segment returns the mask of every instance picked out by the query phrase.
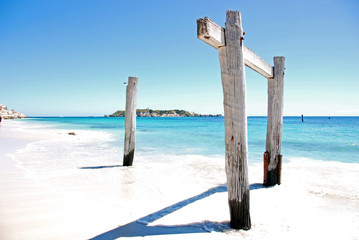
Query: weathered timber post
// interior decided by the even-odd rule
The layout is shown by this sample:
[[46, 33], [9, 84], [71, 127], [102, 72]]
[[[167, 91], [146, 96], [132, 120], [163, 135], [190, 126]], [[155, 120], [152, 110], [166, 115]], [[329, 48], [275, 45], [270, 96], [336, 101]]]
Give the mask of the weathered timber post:
[[274, 57], [274, 68], [243, 44], [243, 35], [240, 12], [234, 11], [227, 11], [226, 30], [215, 23], [207, 17], [197, 20], [197, 37], [206, 43], [219, 50], [219, 56], [221, 68], [221, 74], [224, 98], [225, 128], [226, 167], [229, 203], [231, 218], [231, 227], [238, 228], [249, 229], [251, 225], [249, 210], [249, 193], [247, 159], [248, 159], [247, 142], [246, 90], [245, 74], [244, 65], [250, 68], [268, 79], [268, 125], [267, 142], [266, 151], [264, 155], [264, 178], [265, 185], [269, 185], [280, 184], [281, 161], [282, 157], [280, 154], [282, 133], [283, 111], [284, 57]]
[[283, 121], [283, 104], [284, 82], [285, 61], [285, 57], [274, 57], [274, 78], [268, 78], [268, 107], [267, 128], [266, 147], [266, 151], [264, 155], [264, 186], [272, 186], [276, 184], [280, 184], [281, 174], [281, 163], [282, 159], [281, 152], [282, 135]]
[[251, 225], [249, 207], [249, 194], [248, 171], [247, 163], [248, 159], [247, 132], [246, 94], [246, 87], [245, 72], [243, 52], [243, 34], [240, 11], [227, 11], [225, 27], [225, 32], [226, 46], [219, 48], [219, 57], [221, 68], [221, 74], [224, 100], [225, 132], [225, 148], [226, 152], [225, 161], [225, 165], [227, 178], [229, 209], [230, 207], [231, 227], [237, 229], [250, 229]]
[[[245, 69], [244, 68], [245, 61], [244, 56], [243, 33], [240, 12], [236, 11], [227, 11], [226, 18], [225, 30], [221, 27], [213, 22], [208, 17], [197, 20], [197, 32], [198, 38], [219, 50], [219, 58], [220, 62], [224, 101], [225, 131], [225, 150], [226, 152], [225, 161], [228, 191], [228, 199], [230, 211], [230, 219], [231, 227], [237, 229], [251, 229], [251, 224], [249, 206], [249, 194], [248, 171], [247, 162], [248, 158], [247, 135], [246, 95]], [[258, 60], [254, 54], [249, 58], [254, 60], [252, 66], [256, 67]], [[250, 49], [247, 49], [251, 53]]]
[[138, 77], [128, 77], [128, 84], [126, 88], [126, 98], [125, 121], [125, 134], [124, 149], [123, 166], [132, 166], [134, 154], [135, 146], [136, 121], [136, 111], [137, 93]]

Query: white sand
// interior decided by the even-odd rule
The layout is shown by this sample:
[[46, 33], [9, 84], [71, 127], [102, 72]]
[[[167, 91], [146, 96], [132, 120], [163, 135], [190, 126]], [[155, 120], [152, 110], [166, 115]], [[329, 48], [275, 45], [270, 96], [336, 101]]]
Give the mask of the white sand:
[[[251, 209], [252, 229], [248, 231], [238, 231], [227, 228], [229, 219], [224, 169], [222, 160], [200, 156], [168, 156], [168, 160], [156, 162], [149, 156], [136, 156], [134, 166], [129, 168], [121, 168], [122, 156], [103, 160], [96, 155], [96, 151], [86, 152], [84, 146], [88, 146], [93, 133], [76, 130], [77, 136], [70, 136], [64, 131], [37, 129], [23, 122], [5, 121], [0, 129], [0, 240], [31, 239], [114, 239], [121, 237], [127, 239], [169, 239], [359, 239], [359, 164], [315, 161], [307, 159], [293, 159], [288, 163], [283, 164], [282, 185], [264, 189], [261, 184], [263, 172], [261, 164], [249, 166], [251, 190]], [[104, 144], [112, 139], [108, 136], [94, 134]], [[58, 155], [61, 147], [61, 158], [57, 158], [54, 154]], [[47, 164], [42, 163], [44, 159], [48, 159]]]

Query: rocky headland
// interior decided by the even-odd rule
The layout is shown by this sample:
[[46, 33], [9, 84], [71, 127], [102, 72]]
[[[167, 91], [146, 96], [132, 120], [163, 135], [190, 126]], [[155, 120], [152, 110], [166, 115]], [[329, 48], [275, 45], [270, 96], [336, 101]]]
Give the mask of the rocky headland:
[[27, 117], [24, 113], [20, 112], [18, 112], [13, 109], [9, 111], [7, 107], [2, 104], [0, 104], [0, 116], [4, 119], [18, 119], [27, 118]]
[[[183, 110], [173, 109], [175, 110], [162, 110], [142, 109], [137, 109], [136, 112], [136, 116], [139, 117], [220, 117], [223, 115], [219, 114], [214, 114], [216, 115], [208, 114], [200, 114]], [[105, 115], [105, 117], [124, 117], [125, 115], [125, 111], [124, 111], [119, 110], [114, 113], [109, 115]]]

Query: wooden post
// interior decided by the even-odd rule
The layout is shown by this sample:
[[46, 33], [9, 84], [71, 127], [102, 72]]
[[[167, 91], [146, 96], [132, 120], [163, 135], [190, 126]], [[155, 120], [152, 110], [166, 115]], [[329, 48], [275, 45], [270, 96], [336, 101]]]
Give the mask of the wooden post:
[[221, 68], [221, 74], [224, 100], [225, 132], [225, 162], [228, 190], [228, 197], [230, 212], [230, 223], [232, 228], [239, 229], [243, 229], [247, 230], [251, 228], [251, 224], [249, 206], [249, 194], [248, 171], [247, 162], [248, 158], [247, 135], [246, 93], [246, 88], [245, 73], [243, 51], [243, 34], [240, 11], [227, 11], [225, 29], [226, 46], [219, 47], [219, 57]]
[[269, 156], [269, 152], [266, 151], [264, 154], [264, 179], [263, 181], [265, 186], [268, 178], [267, 173], [268, 175], [268, 170]]
[[231, 219], [231, 227], [241, 229], [249, 229], [251, 225], [249, 210], [249, 192], [247, 158], [248, 160], [247, 139], [246, 91], [245, 73], [244, 65], [252, 69], [268, 79], [268, 116], [266, 153], [264, 155], [264, 181], [265, 185], [269, 185], [280, 184], [281, 154], [280, 156], [282, 134], [283, 114], [283, 95], [284, 73], [284, 57], [274, 57], [274, 68], [251, 50], [243, 45], [243, 33], [240, 12], [236, 11], [227, 11], [226, 29], [215, 23], [207, 17], [203, 18], [197, 20], [197, 37], [206, 43], [219, 50], [219, 54], [224, 100], [225, 128], [226, 168], [229, 203]]
[[266, 150], [269, 155], [268, 167], [267, 172], [263, 174], [267, 177], [264, 180], [264, 185], [268, 186], [272, 186], [276, 184], [280, 184], [280, 175], [279, 166], [281, 159], [280, 153], [281, 153], [282, 132], [283, 122], [283, 103], [284, 81], [285, 61], [285, 57], [274, 57], [274, 78], [268, 78], [268, 110], [267, 127]]
[[279, 159], [278, 166], [278, 185], [282, 184], [281, 183], [281, 177], [282, 163], [282, 155], [278, 155], [278, 161]]
[[128, 77], [128, 84], [126, 90], [126, 98], [125, 121], [125, 134], [124, 149], [123, 166], [132, 166], [134, 154], [135, 146], [136, 121], [136, 111], [137, 93], [138, 77]]

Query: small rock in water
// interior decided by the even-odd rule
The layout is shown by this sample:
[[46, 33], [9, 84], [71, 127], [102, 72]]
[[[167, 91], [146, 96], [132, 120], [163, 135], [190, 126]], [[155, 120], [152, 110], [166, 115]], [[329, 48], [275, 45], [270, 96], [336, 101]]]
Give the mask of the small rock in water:
[[75, 136], [76, 135], [75, 132], [68, 132], [68, 135], [72, 135]]

